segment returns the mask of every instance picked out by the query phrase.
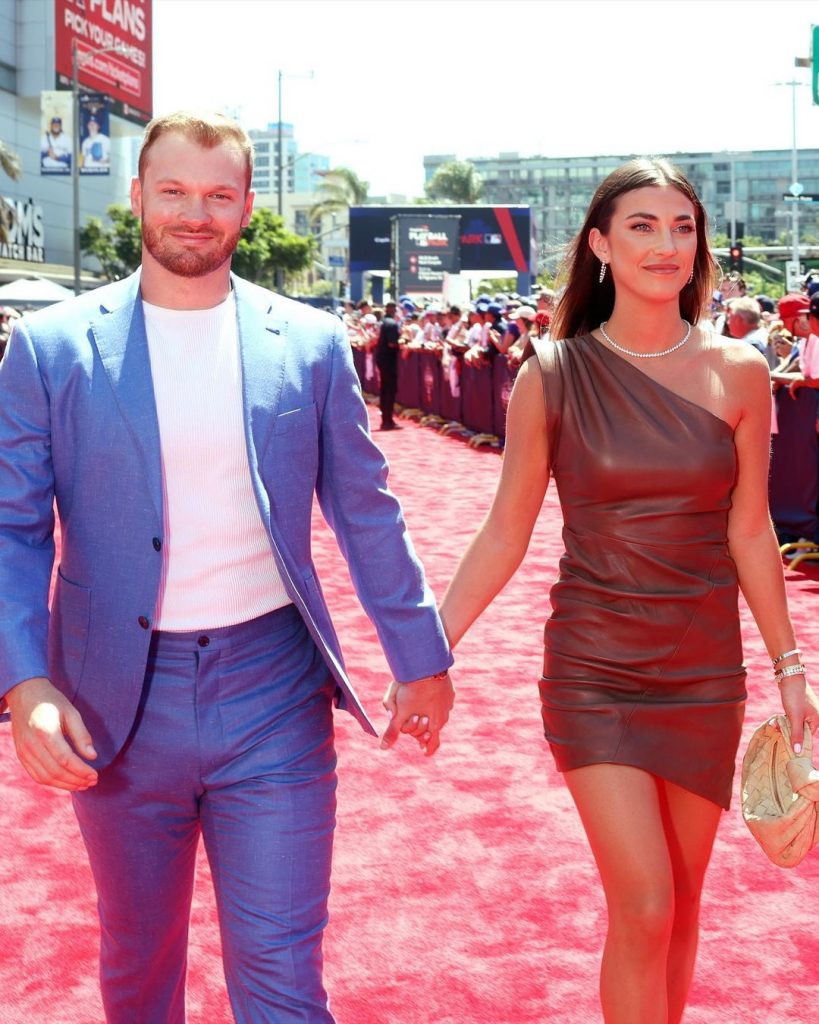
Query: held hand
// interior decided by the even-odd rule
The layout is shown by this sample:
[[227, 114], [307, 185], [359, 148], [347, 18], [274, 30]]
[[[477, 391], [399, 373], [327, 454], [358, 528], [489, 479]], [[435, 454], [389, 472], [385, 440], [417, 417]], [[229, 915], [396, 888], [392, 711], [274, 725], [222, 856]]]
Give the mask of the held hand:
[[795, 753], [799, 754], [801, 750], [805, 723], [815, 735], [819, 726], [819, 699], [809, 685], [807, 685], [804, 676], [792, 676], [780, 682], [780, 689], [783, 708], [790, 724], [792, 743]]
[[81, 760], [75, 750], [90, 760], [98, 757], [78, 710], [46, 678], [35, 677], [18, 684], [5, 696], [11, 713], [12, 733], [19, 760], [31, 777], [38, 783], [69, 791], [85, 790], [96, 783], [99, 774]]
[[454, 690], [448, 674], [442, 679], [429, 677], [408, 683], [390, 683], [382, 704], [390, 714], [391, 720], [381, 739], [381, 749], [387, 749], [395, 743], [401, 732], [414, 737], [426, 756], [432, 756], [440, 745], [440, 732], [447, 721], [454, 702]]

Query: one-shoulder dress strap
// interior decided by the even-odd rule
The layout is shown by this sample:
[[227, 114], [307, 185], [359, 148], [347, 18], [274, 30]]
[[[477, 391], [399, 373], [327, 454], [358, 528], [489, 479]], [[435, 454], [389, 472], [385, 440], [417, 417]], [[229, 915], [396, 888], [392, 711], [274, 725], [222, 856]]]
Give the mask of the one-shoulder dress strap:
[[564, 350], [565, 342], [541, 338], [533, 341], [534, 352], [537, 357], [540, 369], [545, 402], [549, 440], [550, 460], [553, 466], [556, 457], [564, 400]]

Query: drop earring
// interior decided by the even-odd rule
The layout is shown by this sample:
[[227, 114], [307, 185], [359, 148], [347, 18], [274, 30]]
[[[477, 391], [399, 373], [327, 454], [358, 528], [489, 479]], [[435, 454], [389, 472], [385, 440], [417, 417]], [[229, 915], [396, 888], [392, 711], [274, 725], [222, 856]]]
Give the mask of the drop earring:
[[606, 272], [607, 267], [607, 263], [605, 261], [601, 261], [601, 266], [599, 276], [599, 283], [602, 284], [604, 280]]

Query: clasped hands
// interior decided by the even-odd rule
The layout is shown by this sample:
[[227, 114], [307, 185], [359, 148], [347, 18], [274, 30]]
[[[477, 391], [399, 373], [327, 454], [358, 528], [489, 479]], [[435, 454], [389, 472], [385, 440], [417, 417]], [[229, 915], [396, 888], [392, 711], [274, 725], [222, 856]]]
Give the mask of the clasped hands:
[[381, 738], [381, 749], [391, 748], [402, 733], [416, 739], [425, 756], [432, 756], [440, 745], [440, 732], [448, 720], [454, 701], [454, 689], [447, 673], [443, 678], [428, 677], [407, 683], [391, 682], [383, 699], [383, 705], [390, 715], [390, 721]]

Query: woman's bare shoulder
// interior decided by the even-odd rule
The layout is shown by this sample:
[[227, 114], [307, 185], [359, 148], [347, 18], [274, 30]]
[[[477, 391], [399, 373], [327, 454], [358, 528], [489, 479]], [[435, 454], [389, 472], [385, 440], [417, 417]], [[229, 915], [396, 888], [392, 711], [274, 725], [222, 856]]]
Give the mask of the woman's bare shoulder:
[[770, 369], [766, 359], [758, 349], [744, 340], [727, 337], [705, 328], [704, 347], [714, 369], [728, 374], [735, 379], [740, 378], [750, 380], [770, 379]]

